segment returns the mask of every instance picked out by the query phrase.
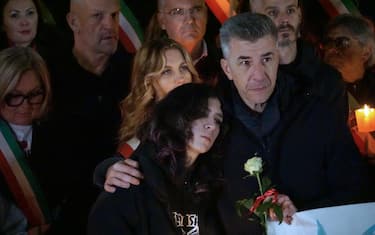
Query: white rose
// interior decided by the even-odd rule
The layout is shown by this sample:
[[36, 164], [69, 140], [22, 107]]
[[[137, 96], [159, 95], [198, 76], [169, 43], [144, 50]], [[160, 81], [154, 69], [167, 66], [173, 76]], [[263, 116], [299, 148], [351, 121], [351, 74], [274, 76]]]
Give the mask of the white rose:
[[250, 175], [254, 175], [256, 173], [261, 173], [263, 169], [262, 168], [262, 159], [259, 157], [253, 157], [249, 159], [248, 159], [246, 163], [244, 165], [244, 170], [248, 172], [249, 172]]

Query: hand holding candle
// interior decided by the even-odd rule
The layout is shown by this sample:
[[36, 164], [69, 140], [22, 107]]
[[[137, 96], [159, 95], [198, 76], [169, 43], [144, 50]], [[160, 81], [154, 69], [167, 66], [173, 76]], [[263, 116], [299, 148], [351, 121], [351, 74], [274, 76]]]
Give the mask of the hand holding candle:
[[355, 114], [358, 128], [359, 133], [360, 132], [368, 132], [375, 131], [375, 110], [366, 105], [364, 105], [364, 108], [359, 109], [355, 110]]

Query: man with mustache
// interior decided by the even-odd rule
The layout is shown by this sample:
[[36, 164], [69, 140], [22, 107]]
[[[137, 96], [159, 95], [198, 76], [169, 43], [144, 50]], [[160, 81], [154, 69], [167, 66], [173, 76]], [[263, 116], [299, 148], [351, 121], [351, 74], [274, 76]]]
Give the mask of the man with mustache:
[[116, 149], [116, 138], [121, 116], [119, 107], [119, 103], [128, 94], [128, 85], [130, 58], [118, 48], [119, 30], [119, 18], [120, 4], [118, 0], [70, 0], [70, 10], [67, 15], [67, 21], [73, 33], [74, 43], [73, 48], [64, 55], [60, 55], [59, 63], [52, 63], [50, 69], [54, 95], [53, 112], [51, 116], [51, 130], [57, 135], [53, 145], [57, 151], [55, 156], [59, 169], [64, 169], [60, 176], [65, 181], [66, 205], [62, 213], [67, 222], [59, 228], [59, 234], [85, 234], [86, 220], [90, 207], [97, 195], [97, 191], [92, 185], [91, 181], [93, 169], [97, 163], [107, 156], [113, 154]]
[[337, 70], [321, 61], [314, 47], [307, 42], [299, 38], [300, 34], [300, 28], [302, 20], [302, 16], [300, 4], [298, 0], [250, 0], [250, 8], [252, 12], [264, 14], [270, 17], [278, 28], [278, 48], [280, 55], [280, 69], [297, 78], [296, 86], [302, 89], [308, 89], [310, 94], [316, 94], [322, 97], [331, 104], [334, 109], [342, 113], [343, 118], [346, 119], [348, 111], [347, 102], [345, 94], [345, 87], [341, 79], [341, 75]]

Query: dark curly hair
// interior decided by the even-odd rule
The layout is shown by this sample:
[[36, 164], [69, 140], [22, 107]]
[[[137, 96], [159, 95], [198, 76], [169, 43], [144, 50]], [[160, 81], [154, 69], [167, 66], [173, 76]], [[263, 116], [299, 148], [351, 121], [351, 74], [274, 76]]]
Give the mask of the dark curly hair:
[[[219, 99], [215, 90], [210, 86], [203, 84], [186, 84], [172, 90], [168, 95], [157, 104], [153, 112], [151, 120], [142, 127], [141, 137], [142, 141], [147, 141], [153, 143], [156, 147], [158, 153], [154, 157], [161, 165], [165, 167], [171, 176], [176, 178], [184, 172], [186, 160], [186, 149], [188, 141], [192, 138], [191, 126], [194, 120], [208, 116], [208, 102], [209, 98], [215, 98]], [[212, 149], [206, 154], [209, 154], [214, 150]]]

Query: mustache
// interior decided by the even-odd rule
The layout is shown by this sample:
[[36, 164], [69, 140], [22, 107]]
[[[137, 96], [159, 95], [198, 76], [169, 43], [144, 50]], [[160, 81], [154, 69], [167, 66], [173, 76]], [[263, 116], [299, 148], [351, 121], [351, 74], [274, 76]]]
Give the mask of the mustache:
[[283, 24], [278, 27], [277, 28], [277, 29], [279, 32], [283, 30], [290, 30], [294, 32], [297, 30], [291, 25], [289, 24]]

